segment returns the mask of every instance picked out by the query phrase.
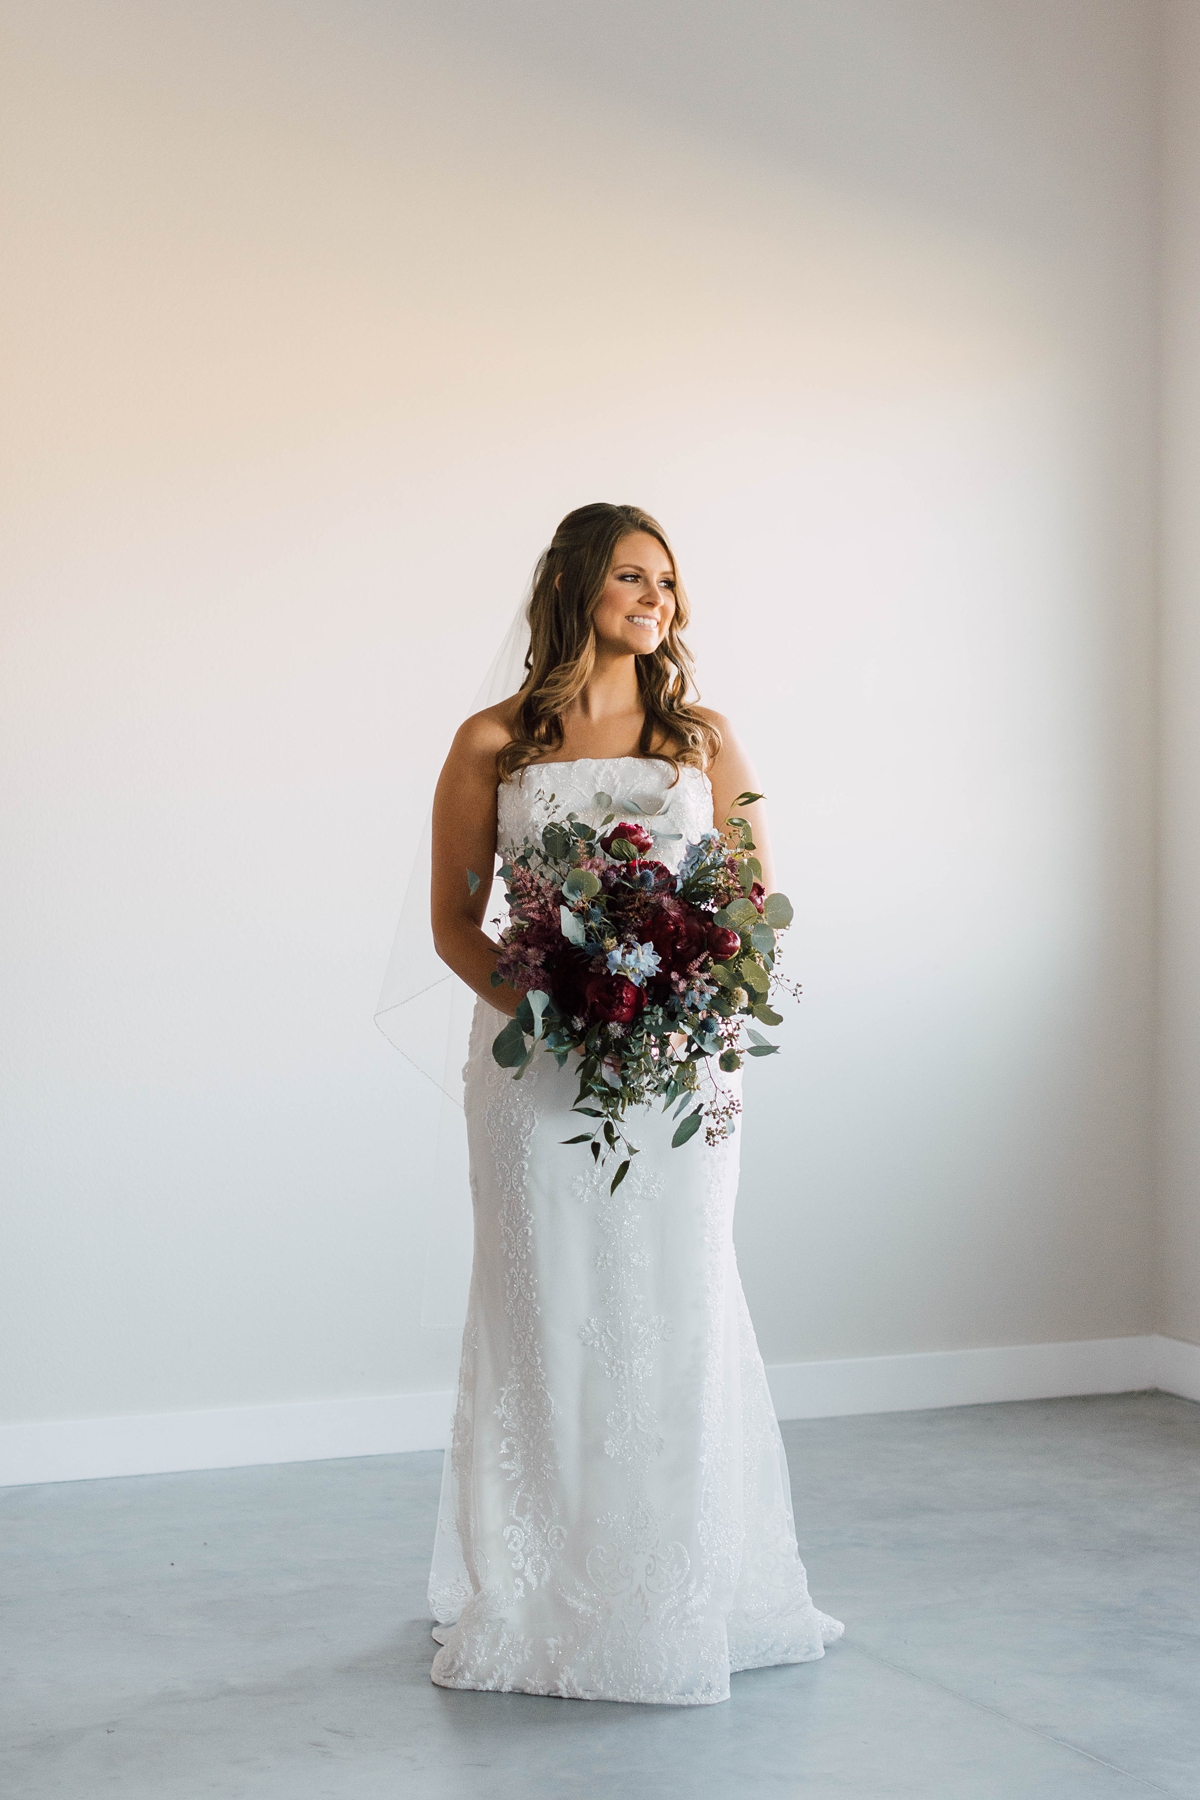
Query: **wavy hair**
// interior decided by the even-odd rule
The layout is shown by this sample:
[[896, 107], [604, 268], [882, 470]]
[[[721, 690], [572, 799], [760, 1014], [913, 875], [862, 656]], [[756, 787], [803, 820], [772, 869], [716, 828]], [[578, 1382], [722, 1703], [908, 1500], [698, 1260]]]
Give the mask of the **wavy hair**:
[[671, 763], [704, 766], [720, 752], [720, 733], [687, 700], [694, 683], [693, 662], [681, 635], [689, 620], [689, 608], [666, 534], [655, 519], [637, 506], [596, 502], [574, 510], [562, 520], [535, 570], [529, 610], [531, 641], [510, 740], [497, 755], [497, 769], [503, 781], [563, 745], [563, 715], [583, 691], [592, 675], [596, 653], [594, 618], [620, 539], [640, 531], [654, 537], [670, 559], [676, 579], [674, 614], [665, 637], [654, 651], [636, 656], [637, 681], [645, 715], [637, 752]]

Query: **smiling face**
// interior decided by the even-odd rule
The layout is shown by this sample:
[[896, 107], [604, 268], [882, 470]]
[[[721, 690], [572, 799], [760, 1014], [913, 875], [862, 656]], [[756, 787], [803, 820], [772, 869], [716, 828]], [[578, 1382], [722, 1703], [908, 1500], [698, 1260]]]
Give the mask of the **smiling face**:
[[676, 573], [671, 559], [657, 539], [647, 532], [636, 531], [619, 539], [593, 619], [598, 648], [623, 654], [646, 654], [655, 650], [665, 637], [676, 610]]

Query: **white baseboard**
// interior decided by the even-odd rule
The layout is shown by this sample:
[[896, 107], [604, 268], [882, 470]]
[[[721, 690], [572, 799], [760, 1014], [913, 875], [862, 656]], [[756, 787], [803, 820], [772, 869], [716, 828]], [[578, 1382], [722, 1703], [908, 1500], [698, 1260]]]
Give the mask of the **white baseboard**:
[[373, 1455], [443, 1447], [447, 1443], [453, 1396], [448, 1392], [337, 1399], [167, 1414], [136, 1415], [78, 1421], [0, 1425], [0, 1486], [90, 1478], [165, 1473]]
[[[446, 1391], [75, 1421], [0, 1425], [0, 1486], [235, 1467], [439, 1449], [447, 1443], [453, 1396]], [[768, 1379], [780, 1419], [818, 1418], [1158, 1388], [1200, 1402], [1200, 1347], [1164, 1337], [1147, 1336], [810, 1362], [769, 1366]]]
[[1153, 1346], [1153, 1379], [1151, 1385], [1164, 1391], [1200, 1403], [1200, 1347], [1187, 1342], [1167, 1337], [1159, 1336], [1151, 1339]]
[[779, 1419], [815, 1418], [1142, 1390], [1158, 1385], [1155, 1345], [1166, 1340], [1141, 1336], [1097, 1340], [973, 1349], [779, 1365], [767, 1369], [773, 1399]]

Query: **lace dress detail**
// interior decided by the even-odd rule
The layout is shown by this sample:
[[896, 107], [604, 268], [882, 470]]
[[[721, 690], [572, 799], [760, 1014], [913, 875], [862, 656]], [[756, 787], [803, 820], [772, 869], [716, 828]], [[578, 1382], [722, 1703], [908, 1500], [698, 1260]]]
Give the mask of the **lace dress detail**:
[[[730, 1671], [816, 1659], [843, 1628], [813, 1607], [797, 1548], [785, 1456], [738, 1274], [731, 1237], [739, 1154], [737, 1136], [712, 1149], [700, 1135], [671, 1150], [672, 1122], [650, 1107], [629, 1121], [641, 1152], [615, 1196], [572, 1137], [575, 1078], [546, 1055], [536, 1056], [519, 1083], [490, 1056], [504, 1017], [479, 1001], [464, 1075], [475, 1233], [474, 1262], [451, 1452], [446, 1458], [429, 1596], [440, 1642], [431, 1675], [440, 1686], [661, 1704], [708, 1704], [728, 1698]], [[704, 775], [636, 757], [535, 766], [498, 791], [498, 834], [502, 850], [569, 811], [598, 824], [593, 795], [609, 793], [619, 814], [644, 809], [660, 861], [677, 864], [684, 844], [712, 826], [711, 790]], [[736, 1097], [740, 1076], [718, 1078]]]

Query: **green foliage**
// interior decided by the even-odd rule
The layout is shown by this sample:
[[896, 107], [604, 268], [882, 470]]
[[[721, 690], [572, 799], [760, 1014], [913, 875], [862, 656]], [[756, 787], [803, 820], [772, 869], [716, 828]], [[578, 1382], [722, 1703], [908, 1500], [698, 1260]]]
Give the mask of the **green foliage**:
[[493, 1041], [493, 1057], [502, 1068], [514, 1067], [523, 1061], [526, 1055], [525, 1044], [525, 1035], [519, 1022], [516, 1018], [510, 1020]]
[[698, 1108], [686, 1116], [676, 1130], [672, 1138], [672, 1147], [680, 1147], [690, 1139], [699, 1130], [703, 1115], [702, 1109]]
[[592, 871], [574, 867], [566, 877], [562, 886], [562, 891], [566, 899], [573, 902], [582, 899], [590, 899], [601, 893], [601, 883], [597, 875]]
[[753, 925], [750, 933], [751, 943], [754, 949], [761, 957], [774, 957], [776, 945], [775, 932], [769, 924], [760, 922]]
[[562, 934], [572, 943], [581, 947], [586, 943], [586, 928], [582, 918], [565, 906], [560, 906], [560, 914]]
[[563, 861], [569, 856], [572, 848], [572, 834], [568, 825], [553, 821], [545, 826], [542, 833], [542, 845], [546, 855], [551, 861]]
[[784, 894], [776, 892], [767, 896], [764, 902], [763, 916], [767, 924], [777, 929], [784, 929], [791, 924], [794, 916], [792, 905]]

